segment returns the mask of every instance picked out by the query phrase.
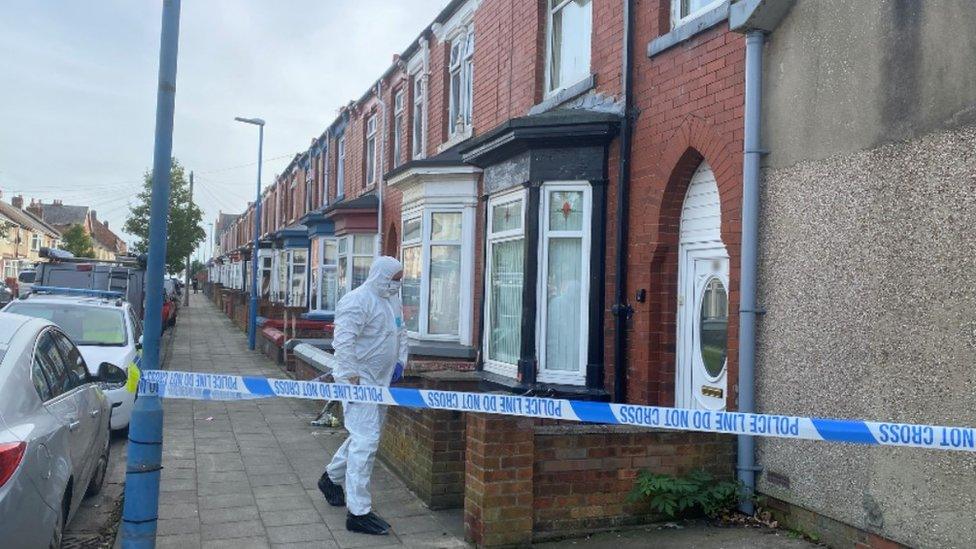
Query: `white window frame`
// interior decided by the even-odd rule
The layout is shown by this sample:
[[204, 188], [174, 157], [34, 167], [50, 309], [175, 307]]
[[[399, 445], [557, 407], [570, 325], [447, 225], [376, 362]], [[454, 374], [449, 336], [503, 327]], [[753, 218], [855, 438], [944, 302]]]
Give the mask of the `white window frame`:
[[[539, 265], [537, 285], [537, 312], [536, 348], [539, 359], [536, 380], [544, 383], [574, 385], [585, 385], [587, 369], [589, 345], [589, 284], [592, 226], [592, 188], [587, 182], [569, 181], [544, 182], [540, 190], [541, 194], [539, 218]], [[547, 292], [549, 241], [555, 238], [581, 238], [581, 250], [580, 293], [581, 297], [580, 314], [580, 331], [579, 368], [577, 372], [561, 370], [547, 370], [546, 365], [546, 332], [548, 320], [547, 315]], [[551, 195], [553, 191], [579, 191], [583, 192], [582, 211], [582, 225], [580, 231], [561, 231], [549, 229], [549, 210]]]
[[[466, 29], [452, 40], [449, 56], [448, 74], [449, 88], [449, 108], [448, 112], [449, 134], [454, 137], [470, 134], [471, 130], [472, 105], [473, 97], [473, 67], [474, 33], [470, 29]], [[457, 92], [458, 102], [455, 101], [455, 76], [457, 76]]]
[[[518, 364], [509, 364], [492, 360], [489, 345], [491, 333], [491, 304], [492, 294], [489, 286], [492, 276], [491, 268], [492, 264], [492, 253], [494, 245], [501, 243], [519, 239], [525, 240], [525, 228], [527, 200], [527, 194], [523, 188], [512, 192], [489, 198], [487, 206], [486, 247], [486, 254], [484, 267], [485, 271], [484, 285], [485, 289], [484, 325], [488, 328], [484, 330], [483, 348], [484, 367], [486, 371], [510, 378], [516, 379], [518, 374]], [[520, 229], [493, 233], [493, 219], [492, 210], [496, 206], [513, 202], [522, 202], [522, 220]]]
[[[286, 306], [293, 307], [307, 307], [307, 301], [308, 255], [308, 249], [304, 248], [290, 248], [285, 250], [285, 254], [287, 261], [287, 284], [284, 296]], [[304, 253], [304, 261], [300, 262], [296, 260], [296, 256], [299, 252]], [[304, 271], [300, 273], [296, 271], [299, 266], [304, 267]], [[297, 289], [295, 286], [296, 280], [298, 284]]]
[[[408, 247], [419, 247], [421, 251], [420, 300], [418, 331], [408, 330], [408, 335], [412, 338], [420, 340], [470, 342], [466, 336], [470, 331], [470, 315], [465, 313], [472, 309], [472, 296], [473, 244], [474, 210], [469, 207], [445, 205], [414, 210], [403, 215], [401, 228], [409, 221], [420, 220], [420, 239], [401, 240], [400, 257], [402, 261], [404, 250]], [[431, 246], [459, 246], [460, 256], [460, 277], [458, 307], [458, 331], [453, 334], [430, 334], [429, 329]], [[431, 235], [433, 215], [438, 213], [461, 214], [461, 234], [458, 240], [432, 240]], [[405, 231], [401, 231], [402, 237], [406, 235]]]
[[31, 236], [30, 250], [35, 252], [39, 251], [41, 242], [41, 236], [37, 233], [32, 233]]
[[366, 166], [366, 182], [367, 186], [371, 186], [375, 185], [378, 168], [377, 163], [377, 121], [378, 115], [374, 114], [367, 119], [366, 125], [365, 146], [364, 155]]
[[[368, 257], [374, 260], [377, 256], [378, 240], [376, 235], [372, 233], [355, 233], [336, 238], [336, 254], [337, 290], [336, 303], [344, 295], [354, 289], [353, 282], [353, 266], [355, 258], [363, 258]], [[370, 241], [372, 250], [370, 254], [358, 253], [355, 252], [355, 236], [366, 238]], [[338, 266], [344, 258], [346, 262], [347, 276], [344, 284], [340, 287]], [[341, 252], [343, 243], [345, 246], [345, 250]], [[338, 290], [342, 290], [341, 296]]]
[[[323, 297], [321, 289], [321, 283], [326, 273], [330, 272], [335, 273], [336, 282], [338, 285], [338, 253], [336, 250], [335, 262], [331, 263], [325, 263], [325, 250], [326, 244], [330, 244], [338, 249], [338, 243], [336, 238], [323, 236], [314, 238], [312, 246], [317, 248], [317, 263], [312, 267], [316, 273], [316, 299], [309, 304], [310, 311], [320, 313], [334, 313], [334, 309], [326, 309], [322, 307]], [[309, 282], [309, 289], [311, 289], [311, 279]]]
[[413, 76], [412, 84], [413, 88], [412, 117], [411, 121], [412, 135], [412, 159], [421, 159], [425, 157], [426, 127], [426, 85], [424, 79], [419, 72]]
[[[271, 289], [274, 271], [273, 268], [273, 250], [269, 249], [259, 249], [258, 254], [259, 267], [258, 280], [258, 288], [262, 293], [258, 295], [263, 298], [270, 299], [272, 291]], [[268, 274], [269, 279], [268, 294], [263, 293], [263, 281], [265, 272]]]
[[344, 164], [346, 155], [345, 136], [343, 135], [338, 138], [337, 143], [337, 169], [336, 173], [337, 179], [337, 198], [344, 197], [345, 184], [344, 183], [345, 171]]
[[[553, 33], [553, 15], [575, 0], [547, 0], [547, 20], [546, 43], [545, 74], [545, 96], [549, 97], [577, 83], [580, 80], [568, 82], [562, 81], [558, 87], [552, 88], [552, 81]], [[592, 71], [592, 16], [593, 0], [589, 0], [591, 12], [591, 33], [587, 45], [591, 48], [590, 59], [590, 71]]]
[[401, 157], [403, 148], [402, 140], [403, 138], [403, 131], [402, 127], [405, 109], [405, 90], [401, 89], [396, 92], [394, 99], [393, 139], [394, 143], [393, 148], [393, 161], [392, 163], [394, 168], [399, 167], [402, 163]]
[[693, 20], [705, 13], [717, 7], [728, 0], [713, 0], [704, 6], [695, 11], [691, 11], [686, 15], [682, 16], [681, 11], [681, 5], [683, 0], [671, 0], [671, 24], [672, 28], [676, 28]]

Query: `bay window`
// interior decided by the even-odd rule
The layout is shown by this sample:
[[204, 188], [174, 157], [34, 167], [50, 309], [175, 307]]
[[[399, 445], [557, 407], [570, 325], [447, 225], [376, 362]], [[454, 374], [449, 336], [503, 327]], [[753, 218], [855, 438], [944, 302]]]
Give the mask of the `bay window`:
[[546, 69], [547, 93], [552, 93], [577, 83], [590, 75], [592, 20], [592, 0], [548, 0], [548, 34], [547, 47], [548, 51]]
[[273, 257], [273, 269], [274, 271], [272, 289], [272, 301], [278, 303], [285, 303], [288, 286], [288, 259], [285, 250], [275, 250]]
[[259, 275], [260, 279], [260, 297], [265, 298], [270, 298], [272, 276], [273, 270], [273, 250], [269, 249], [260, 249], [258, 254], [260, 269]]
[[357, 234], [344, 236], [337, 239], [337, 283], [335, 303], [346, 293], [362, 285], [367, 280], [369, 269], [375, 256], [376, 236], [371, 234]]
[[423, 79], [420, 74], [414, 75], [413, 86], [413, 106], [412, 119], [413, 138], [412, 142], [413, 146], [413, 151], [412, 158], [417, 159], [424, 158], [424, 150], [425, 136], [424, 134], [425, 88]]
[[469, 131], [471, 122], [473, 82], [473, 62], [474, 36], [472, 32], [464, 32], [454, 40], [451, 47], [449, 63], [450, 89], [449, 116], [449, 134], [454, 135]]
[[375, 183], [377, 169], [376, 154], [377, 120], [377, 116], [373, 115], [367, 119], [366, 129], [365, 152], [365, 161], [366, 183], [368, 187]]
[[404, 270], [401, 295], [403, 303], [404, 321], [409, 332], [416, 337], [427, 339], [459, 339], [461, 327], [461, 305], [465, 282], [462, 275], [468, 270], [463, 264], [463, 211], [459, 209], [438, 209], [423, 211], [403, 220], [402, 255]]
[[337, 300], [337, 247], [336, 239], [332, 238], [320, 237], [312, 240], [312, 279], [309, 286], [311, 294], [310, 299], [310, 309], [319, 312], [334, 312]]
[[486, 298], [486, 322], [485, 341], [486, 351], [485, 370], [511, 377], [515, 377], [521, 352], [521, 331], [525, 236], [524, 229], [525, 191], [520, 191], [506, 195], [492, 198], [488, 203]]
[[560, 184], [546, 184], [543, 189], [540, 223], [540, 245], [541, 249], [539, 307], [540, 336], [539, 355], [539, 380], [543, 382], [583, 384], [585, 380], [587, 320], [586, 298], [589, 294], [588, 275], [590, 220], [590, 185]]
[[289, 267], [288, 272], [289, 276], [288, 285], [288, 293], [286, 297], [286, 305], [293, 307], [302, 307], [306, 306], [305, 294], [306, 282], [308, 253], [306, 249], [292, 249], [286, 251]]

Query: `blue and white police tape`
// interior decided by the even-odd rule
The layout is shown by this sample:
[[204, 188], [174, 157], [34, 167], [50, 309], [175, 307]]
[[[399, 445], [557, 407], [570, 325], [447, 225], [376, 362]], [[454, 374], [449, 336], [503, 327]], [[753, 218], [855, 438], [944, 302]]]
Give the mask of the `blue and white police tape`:
[[205, 373], [151, 370], [142, 372], [139, 390], [141, 394], [153, 393], [165, 398], [208, 400], [239, 400], [278, 397], [370, 403], [382, 405], [474, 412], [607, 424], [619, 424], [664, 429], [867, 444], [976, 452], [976, 429], [970, 428], [841, 419], [833, 419], [661, 407], [496, 394], [381, 387]]

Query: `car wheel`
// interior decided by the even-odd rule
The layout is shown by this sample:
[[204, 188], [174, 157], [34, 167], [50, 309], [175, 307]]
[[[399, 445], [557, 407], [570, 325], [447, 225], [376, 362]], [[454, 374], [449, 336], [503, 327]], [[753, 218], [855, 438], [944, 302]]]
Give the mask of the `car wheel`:
[[105, 449], [99, 459], [92, 477], [86, 490], [85, 497], [91, 497], [97, 495], [102, 489], [106, 475], [109, 461], [110, 449], [110, 435], [106, 441]]

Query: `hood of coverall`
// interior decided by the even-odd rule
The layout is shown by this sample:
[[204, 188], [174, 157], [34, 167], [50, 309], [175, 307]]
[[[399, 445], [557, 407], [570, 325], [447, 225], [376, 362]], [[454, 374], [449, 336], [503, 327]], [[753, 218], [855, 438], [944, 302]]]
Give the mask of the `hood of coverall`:
[[372, 264], [369, 271], [368, 278], [363, 284], [382, 297], [387, 298], [392, 297], [397, 294], [389, 295], [387, 291], [394, 276], [403, 270], [403, 266], [401, 262], [393, 257], [385, 256], [380, 256]]

